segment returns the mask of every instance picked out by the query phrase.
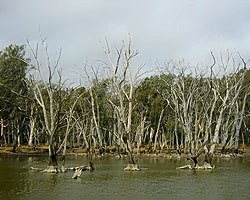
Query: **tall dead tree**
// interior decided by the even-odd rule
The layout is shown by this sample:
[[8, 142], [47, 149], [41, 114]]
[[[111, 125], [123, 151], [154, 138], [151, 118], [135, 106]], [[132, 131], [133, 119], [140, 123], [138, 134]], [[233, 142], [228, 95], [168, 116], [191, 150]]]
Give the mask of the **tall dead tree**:
[[95, 89], [99, 89], [95, 87], [101, 87], [99, 86], [98, 73], [98, 69], [95, 70], [92, 66], [91, 69], [91, 70], [94, 76], [92, 80], [90, 76], [90, 75], [86, 67], [88, 66], [86, 64], [84, 70], [85, 75], [87, 78], [89, 86], [88, 90], [87, 90], [90, 96], [90, 100], [91, 114], [92, 112], [91, 119], [91, 123], [93, 123], [94, 127], [94, 129], [92, 129], [93, 133], [92, 135], [93, 139], [95, 138], [94, 135], [97, 135], [97, 138], [98, 142], [97, 142], [101, 155], [104, 151], [103, 138], [103, 134], [100, 125], [100, 111], [99, 104], [97, 96]]
[[103, 48], [107, 58], [107, 62], [103, 62], [107, 68], [110, 75], [110, 79], [111, 81], [109, 86], [112, 96], [108, 100], [116, 112], [118, 130], [122, 131], [114, 134], [120, 134], [118, 136], [123, 144], [129, 157], [129, 166], [125, 169], [132, 170], [138, 170], [138, 164], [133, 155], [132, 142], [135, 135], [132, 131], [132, 121], [134, 106], [136, 106], [134, 103], [134, 93], [136, 84], [140, 75], [141, 65], [133, 75], [131, 63], [133, 58], [138, 55], [139, 51], [133, 51], [131, 48], [131, 40], [130, 37], [128, 43], [127, 47], [123, 42], [123, 47], [119, 49], [116, 49], [116, 59], [117, 60], [113, 61], [110, 48], [108, 43], [106, 40], [106, 47]]
[[[216, 119], [216, 123], [215, 127], [214, 132], [211, 138], [211, 145], [209, 150], [206, 155], [206, 160], [211, 166], [212, 156], [215, 151], [216, 144], [219, 142], [219, 138], [221, 130], [223, 124], [228, 123], [223, 121], [225, 120], [225, 116], [227, 112], [230, 114], [232, 108], [236, 110], [236, 117], [232, 120], [235, 120], [236, 128], [236, 134], [240, 135], [239, 134], [239, 127], [241, 127], [243, 116], [239, 117], [238, 101], [240, 93], [242, 90], [242, 86], [246, 71], [244, 69], [241, 76], [238, 75], [239, 72], [240, 62], [237, 66], [232, 54], [228, 53], [225, 59], [221, 58], [221, 61], [218, 67], [221, 67], [224, 73], [223, 79], [220, 79], [220, 83], [218, 82], [218, 78], [214, 77], [212, 80], [212, 88], [214, 91], [214, 95], [218, 97], [220, 101], [220, 105], [217, 109], [218, 113], [218, 117]], [[229, 67], [237, 68], [231, 75], [227, 72]], [[244, 102], [241, 113], [242, 115], [244, 112]], [[215, 64], [215, 58], [212, 53], [213, 58]]]
[[202, 100], [205, 94], [203, 80], [203, 74], [195, 73], [193, 77], [193, 73], [187, 73], [188, 66], [183, 60], [178, 62], [172, 62], [166, 63], [164, 69], [166, 72], [176, 74], [176, 75], [172, 77], [171, 81], [169, 80], [161, 79], [168, 85], [169, 91], [166, 91], [165, 99], [169, 105], [175, 113], [175, 123], [178, 123], [182, 129], [184, 133], [185, 141], [185, 148], [191, 155], [195, 155], [197, 151], [199, 140], [198, 133], [199, 135], [198, 127], [202, 120], [203, 116], [202, 112], [203, 112], [204, 107], [202, 104]]
[[[51, 63], [50, 58], [48, 52], [48, 47], [44, 40], [42, 40], [42, 49], [45, 53], [46, 61], [46, 66], [48, 74], [47, 80], [45, 79], [41, 70], [42, 66], [39, 60], [38, 52], [39, 52], [38, 46], [34, 50], [28, 40], [27, 42], [33, 56], [34, 63], [32, 66], [33, 72], [33, 76], [30, 80], [30, 85], [32, 88], [35, 99], [42, 111], [42, 118], [43, 116], [42, 124], [46, 133], [49, 150], [49, 159], [48, 166], [45, 172], [53, 173], [58, 171], [58, 166], [57, 155], [55, 147], [55, 139], [58, 132], [68, 115], [67, 114], [63, 108], [72, 93], [66, 90], [65, 83], [62, 79], [61, 73], [58, 69], [59, 62], [61, 54], [61, 50], [58, 57], [54, 63]], [[71, 116], [73, 110], [69, 109], [70, 113], [69, 115]]]

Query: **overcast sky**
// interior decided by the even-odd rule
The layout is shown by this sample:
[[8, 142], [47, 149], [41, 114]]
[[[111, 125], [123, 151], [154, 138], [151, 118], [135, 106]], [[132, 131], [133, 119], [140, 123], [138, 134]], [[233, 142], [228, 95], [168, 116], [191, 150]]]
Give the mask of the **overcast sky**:
[[118, 47], [121, 41], [128, 38], [128, 32], [131, 35], [134, 48], [140, 51], [137, 62], [146, 63], [146, 67], [149, 69], [153, 67], [155, 63], [162, 63], [169, 59], [183, 59], [196, 63], [205, 63], [209, 62], [209, 51], [212, 50], [216, 53], [223, 52], [227, 50], [238, 51], [247, 58], [250, 58], [250, 0], [0, 0], [0, 47], [1, 49], [10, 44], [25, 44], [27, 39], [34, 45], [39, 41], [39, 26], [43, 36], [46, 36], [52, 58], [61, 48], [63, 49], [61, 63], [65, 76], [73, 80], [74, 75], [73, 71], [78, 71], [87, 58], [92, 65], [97, 60], [103, 58], [104, 54], [99, 41], [103, 41], [106, 37], [111, 45]]

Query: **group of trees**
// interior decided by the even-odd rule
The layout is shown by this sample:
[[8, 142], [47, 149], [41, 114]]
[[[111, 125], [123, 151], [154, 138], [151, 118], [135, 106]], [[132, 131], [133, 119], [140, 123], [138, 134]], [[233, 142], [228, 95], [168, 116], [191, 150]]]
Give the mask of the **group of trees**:
[[[130, 164], [137, 164], [132, 154], [144, 150], [155, 153], [165, 149], [175, 149], [178, 153], [189, 152], [196, 166], [197, 159], [203, 152], [206, 156], [206, 162], [210, 164], [216, 146], [223, 152], [233, 152], [238, 153], [240, 143], [249, 143], [250, 105], [249, 87], [250, 79], [250, 71], [247, 66], [248, 62], [239, 54], [235, 55], [230, 53], [218, 59], [211, 53], [213, 63], [209, 66], [199, 69], [197, 65], [194, 69], [184, 61], [171, 61], [157, 67], [156, 74], [149, 77], [141, 76], [142, 67], [134, 68], [133, 61], [139, 52], [131, 49], [131, 40], [113, 53], [106, 41], [104, 48], [106, 60], [101, 62], [103, 69], [101, 78], [98, 69], [85, 67], [82, 75], [89, 84], [85, 86], [74, 87], [62, 80], [62, 74], [58, 68], [60, 56], [53, 62], [49, 59], [48, 50], [44, 40], [42, 44], [45, 56], [43, 66], [39, 60], [39, 50], [38, 45], [35, 49], [27, 42], [32, 58], [25, 58], [26, 46], [10, 45], [0, 52], [0, 108], [1, 130], [1, 145], [12, 145], [15, 152], [18, 145], [25, 144], [32, 146], [39, 144], [47, 144], [49, 148], [49, 170], [57, 169], [57, 156], [61, 151], [65, 160], [66, 147], [78, 147], [85, 148], [89, 151], [96, 150], [101, 154], [111, 150], [128, 154]], [[47, 69], [47, 73], [40, 72], [43, 68]]]

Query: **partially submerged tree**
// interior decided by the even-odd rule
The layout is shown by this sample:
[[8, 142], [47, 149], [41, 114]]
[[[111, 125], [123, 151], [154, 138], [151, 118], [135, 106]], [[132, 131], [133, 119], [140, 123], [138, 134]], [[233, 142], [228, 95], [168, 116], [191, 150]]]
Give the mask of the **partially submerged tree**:
[[[107, 60], [103, 64], [108, 76], [97, 77], [97, 72], [92, 69], [95, 78], [90, 77], [89, 71], [85, 71], [89, 84], [86, 88], [82, 87], [75, 89], [71, 87], [67, 87], [58, 68], [60, 55], [54, 63], [50, 60], [45, 42], [42, 40], [45, 56], [44, 63], [48, 73], [44, 76], [38, 48], [34, 49], [28, 44], [33, 55], [30, 77], [26, 75], [29, 62], [24, 56], [24, 47], [11, 46], [0, 53], [0, 87], [1, 91], [0, 98], [1, 103], [0, 108], [1, 129], [2, 143], [13, 143], [13, 151], [15, 151], [18, 144], [27, 143], [31, 146], [38, 140], [37, 132], [40, 132], [41, 143], [47, 143], [49, 148], [49, 163], [46, 172], [59, 172], [57, 156], [61, 151], [63, 156], [62, 171], [67, 170], [64, 166], [67, 146], [86, 148], [87, 152], [105, 154], [103, 153], [117, 150], [121, 157], [123, 153], [128, 155], [129, 163], [127, 170], [139, 170], [138, 162], [134, 153], [140, 154], [140, 150], [157, 153], [177, 151], [180, 156], [183, 152], [189, 154], [189, 159], [193, 161], [192, 169], [201, 168], [212, 168], [212, 158], [220, 149], [222, 153], [239, 153], [239, 144], [249, 140], [249, 77], [248, 63], [239, 54], [238, 58], [233, 58], [232, 53], [218, 59], [211, 53], [213, 61], [212, 65], [203, 71], [199, 71], [185, 62], [171, 62], [167, 63], [161, 74], [147, 77], [139, 83], [141, 67], [134, 69], [132, 60], [138, 55], [138, 51], [133, 51], [131, 47], [131, 39], [113, 54], [107, 41], [104, 48]], [[202, 154], [205, 158], [205, 165], [199, 166], [198, 161]], [[215, 74], [219, 68], [221, 74]], [[217, 144], [222, 144], [219, 150]]]
[[[167, 92], [168, 94], [166, 99], [177, 114], [178, 122], [182, 128], [185, 136], [185, 149], [187, 149], [190, 154], [190, 159], [195, 163], [187, 168], [199, 168], [212, 169], [212, 158], [215, 152], [216, 146], [219, 142], [222, 130], [224, 127], [223, 143], [226, 143], [227, 139], [227, 134], [229, 130], [229, 124], [235, 124], [236, 127], [232, 133], [232, 135], [236, 129], [235, 136], [239, 139], [239, 130], [242, 125], [243, 114], [239, 118], [239, 113], [244, 113], [245, 107], [244, 107], [247, 94], [243, 97], [241, 112], [239, 112], [238, 106], [239, 94], [241, 93], [243, 81], [246, 73], [246, 68], [238, 75], [241, 64], [236, 65], [235, 61], [231, 54], [228, 54], [225, 60], [221, 58], [220, 63], [217, 63], [213, 54], [211, 53], [213, 59], [213, 63], [210, 68], [210, 77], [200, 74], [194, 75], [185, 73], [187, 66], [182, 63], [171, 63], [170, 67], [174, 68], [175, 74], [177, 71], [176, 78], [171, 82], [163, 81], [171, 87], [170, 92]], [[221, 79], [215, 75], [214, 68], [215, 66], [223, 70], [223, 76]], [[198, 166], [198, 159], [201, 154], [205, 154], [205, 162], [203, 166]], [[233, 67], [236, 71], [230, 74], [228, 72], [228, 68]], [[236, 112], [235, 118], [231, 119], [232, 109]], [[169, 73], [169, 64], [167, 70]], [[237, 138], [236, 140], [236, 147], [237, 145]]]
[[[65, 154], [68, 136], [71, 129], [74, 110], [76, 98], [72, 98], [73, 90], [66, 87], [65, 83], [62, 79], [62, 75], [60, 70], [58, 68], [61, 52], [55, 62], [51, 63], [48, 53], [47, 45], [43, 39], [42, 43], [46, 56], [46, 65], [48, 71], [48, 75], [47, 79], [44, 78], [41, 69], [41, 65], [39, 61], [38, 54], [38, 45], [36, 50], [32, 48], [29, 42], [28, 43], [33, 56], [34, 62], [35, 62], [32, 66], [34, 71], [32, 79], [30, 79], [30, 85], [32, 88], [35, 99], [42, 111], [42, 116], [43, 118], [42, 125], [44, 128], [47, 137], [47, 141], [49, 149], [49, 160], [47, 169], [43, 170], [46, 172], [58, 172], [58, 166], [57, 155], [60, 151], [63, 145], [64, 146], [63, 157], [63, 172], [64, 170]], [[62, 134], [64, 135], [64, 139], [58, 151], [55, 150], [56, 138], [58, 135], [60, 130], [64, 127], [66, 123], [66, 131]]]
[[133, 149], [132, 145], [134, 137], [132, 126], [132, 120], [135, 107], [135, 97], [134, 95], [137, 82], [140, 75], [140, 71], [142, 67], [140, 67], [134, 72], [132, 68], [132, 59], [140, 52], [131, 50], [131, 40], [129, 37], [128, 45], [123, 44], [122, 48], [116, 50], [116, 58], [114, 61], [112, 58], [111, 50], [107, 41], [106, 42], [106, 47], [103, 48], [107, 57], [107, 62], [104, 63], [108, 70], [110, 77], [109, 90], [111, 95], [108, 100], [112, 106], [114, 110], [115, 116], [117, 123], [117, 131], [118, 132], [114, 133], [121, 143], [124, 146], [129, 158], [129, 164], [126, 170], [140, 170], [137, 160], [133, 156]]

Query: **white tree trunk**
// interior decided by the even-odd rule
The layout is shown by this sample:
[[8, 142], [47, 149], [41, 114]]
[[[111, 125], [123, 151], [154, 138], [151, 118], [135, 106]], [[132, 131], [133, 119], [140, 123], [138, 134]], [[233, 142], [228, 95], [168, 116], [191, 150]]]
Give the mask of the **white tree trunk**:
[[161, 114], [160, 114], [158, 123], [157, 130], [155, 136], [154, 146], [153, 150], [155, 153], [156, 150], [158, 137], [160, 126], [164, 111], [164, 109], [162, 109]]
[[28, 145], [31, 146], [33, 146], [34, 130], [35, 130], [35, 120], [31, 119], [30, 122], [30, 132]]

